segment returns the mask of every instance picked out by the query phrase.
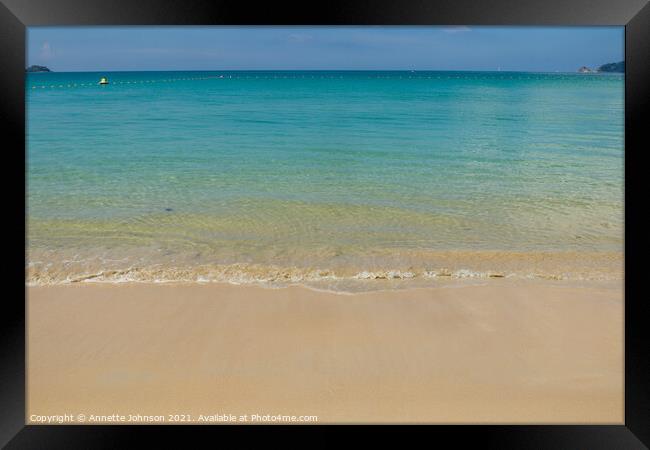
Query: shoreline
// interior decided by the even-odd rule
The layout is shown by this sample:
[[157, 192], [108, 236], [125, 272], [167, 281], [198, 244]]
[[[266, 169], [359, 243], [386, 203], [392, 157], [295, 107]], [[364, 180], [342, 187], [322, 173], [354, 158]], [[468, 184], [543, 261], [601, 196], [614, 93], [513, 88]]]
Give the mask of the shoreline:
[[201, 260], [192, 262], [192, 255], [172, 255], [169, 260], [148, 259], [131, 261], [129, 256], [108, 255], [99, 253], [80, 254], [71, 249], [65, 252], [41, 253], [28, 252], [28, 263], [26, 267], [26, 285], [31, 286], [49, 286], [85, 283], [227, 283], [239, 285], [282, 287], [297, 285], [328, 290], [373, 291], [384, 288], [435, 287], [442, 284], [492, 280], [555, 280], [569, 283], [614, 282], [623, 281], [623, 252], [570, 251], [560, 252], [455, 251], [440, 251], [424, 250], [396, 251], [389, 255], [371, 256], [352, 262], [349, 257], [344, 261], [330, 260], [310, 262], [281, 261], [274, 264], [259, 262], [206, 263]]
[[[619, 278], [593, 279], [565, 279], [550, 277], [497, 277], [481, 276], [441, 277], [436, 280], [430, 278], [431, 284], [415, 281], [411, 278], [387, 278], [340, 280], [339, 281], [352, 281], [353, 284], [320, 284], [303, 280], [297, 281], [285, 280], [281, 282], [261, 281], [234, 281], [179, 279], [161, 280], [115, 280], [97, 279], [93, 276], [89, 279], [43, 284], [25, 282], [25, 289], [42, 289], [64, 287], [138, 287], [166, 287], [177, 288], [208, 287], [216, 288], [227, 287], [236, 287], [278, 291], [289, 289], [300, 289], [328, 294], [339, 295], [381, 294], [394, 292], [398, 293], [445, 289], [457, 289], [486, 286], [490, 287], [521, 288], [543, 286], [550, 288], [598, 289], [613, 290], [623, 289], [624, 280]], [[354, 284], [358, 282], [365, 284]]]
[[479, 285], [378, 291], [342, 295], [295, 286], [280, 289], [222, 284], [87, 283], [72, 285], [27, 287], [28, 339], [28, 416], [58, 414], [64, 411], [97, 415], [128, 414], [152, 415], [189, 414], [195, 424], [200, 414], [274, 414], [317, 415], [320, 423], [623, 423], [623, 285], [573, 287], [552, 281], [520, 283], [500, 280]]

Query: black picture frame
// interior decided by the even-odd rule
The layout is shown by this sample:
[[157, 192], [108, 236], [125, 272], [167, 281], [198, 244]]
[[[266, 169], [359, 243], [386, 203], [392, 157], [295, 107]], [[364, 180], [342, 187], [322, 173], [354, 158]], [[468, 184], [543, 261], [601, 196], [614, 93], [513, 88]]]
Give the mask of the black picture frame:
[[[173, 437], [183, 439], [215, 432], [219, 440], [227, 430], [245, 443], [244, 431], [251, 428], [270, 436], [287, 426], [244, 427], [240, 426], [25, 426], [25, 245], [16, 236], [25, 231], [25, 195], [21, 196], [19, 186], [25, 186], [25, 52], [26, 26], [155, 25], [535, 25], [620, 25], [625, 26], [625, 336], [625, 421], [618, 425], [435, 426], [429, 427], [363, 427], [381, 440], [424, 434], [425, 442], [436, 443], [441, 439], [454, 441], [454, 446], [469, 442], [490, 448], [619, 449], [647, 448], [650, 443], [650, 411], [648, 326], [643, 322], [650, 316], [650, 304], [643, 294], [644, 268], [642, 263], [646, 247], [644, 212], [643, 153], [649, 146], [646, 132], [650, 97], [650, 6], [647, 0], [491, 0], [479, 2], [470, 0], [425, 1], [353, 0], [295, 4], [273, 2], [176, 0], [3, 0], [0, 4], [0, 118], [7, 130], [4, 135], [3, 222], [7, 230], [2, 272], [5, 277], [0, 348], [0, 444], [9, 448], [119, 448], [156, 438], [170, 444]], [[301, 426], [290, 428], [293, 433], [316, 432], [319, 440], [328, 438], [322, 433], [331, 427]]]

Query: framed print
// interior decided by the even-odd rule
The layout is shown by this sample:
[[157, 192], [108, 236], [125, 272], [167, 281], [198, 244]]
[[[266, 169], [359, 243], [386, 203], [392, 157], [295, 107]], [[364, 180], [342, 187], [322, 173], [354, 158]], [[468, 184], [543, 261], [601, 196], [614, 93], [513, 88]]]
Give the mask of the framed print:
[[5, 1], [0, 9], [4, 66], [2, 116], [8, 126], [7, 229], [25, 240], [11, 238], [4, 268], [13, 292], [7, 296], [3, 341], [2, 442], [7, 448], [127, 446], [139, 437], [231, 432], [330, 429], [332, 425], [392, 425], [377, 432], [388, 438], [412, 432], [501, 448], [643, 448], [650, 440], [648, 418], [646, 305], [642, 292], [641, 174], [648, 100], [648, 2], [496, 2], [478, 7], [470, 2], [347, 3], [296, 7], [225, 2], [115, 2], [108, 9], [98, 1]]

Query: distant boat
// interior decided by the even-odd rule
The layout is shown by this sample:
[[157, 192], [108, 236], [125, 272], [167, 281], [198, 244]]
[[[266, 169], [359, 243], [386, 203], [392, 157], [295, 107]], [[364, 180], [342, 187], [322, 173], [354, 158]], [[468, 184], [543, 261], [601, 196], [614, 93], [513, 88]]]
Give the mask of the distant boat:
[[106, 77], [102, 77], [98, 83], [100, 85], [108, 85], [109, 83]]

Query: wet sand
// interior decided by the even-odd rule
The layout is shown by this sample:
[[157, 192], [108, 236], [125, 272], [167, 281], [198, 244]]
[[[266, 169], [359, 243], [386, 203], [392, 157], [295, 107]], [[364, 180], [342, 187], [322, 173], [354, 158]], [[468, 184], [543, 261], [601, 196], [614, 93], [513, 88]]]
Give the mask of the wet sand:
[[572, 287], [562, 282], [516, 282], [492, 279], [480, 285], [371, 292], [348, 295], [291, 287], [279, 289], [221, 284], [89, 284], [28, 287], [28, 423], [37, 422], [32, 415], [85, 414], [87, 424], [89, 415], [158, 415], [185, 414], [195, 423], [201, 415], [316, 415], [319, 423], [623, 423], [623, 283], [599, 284]]

